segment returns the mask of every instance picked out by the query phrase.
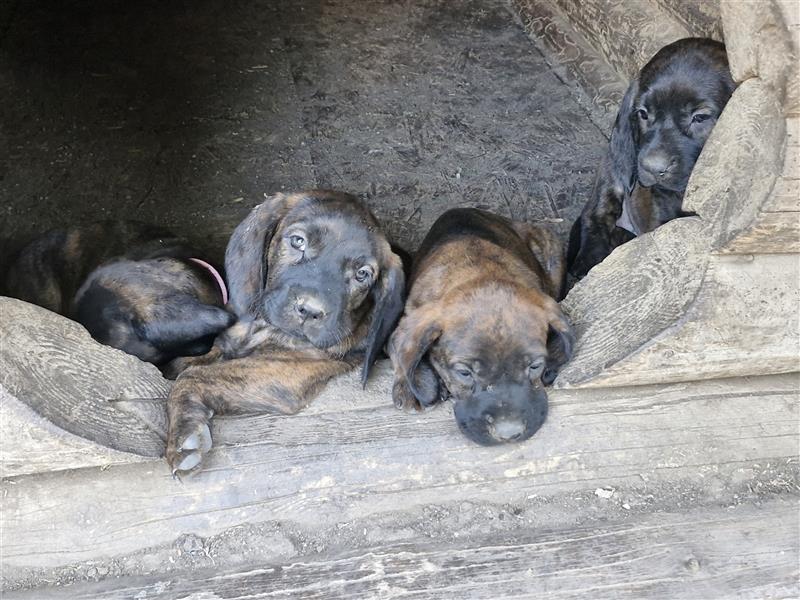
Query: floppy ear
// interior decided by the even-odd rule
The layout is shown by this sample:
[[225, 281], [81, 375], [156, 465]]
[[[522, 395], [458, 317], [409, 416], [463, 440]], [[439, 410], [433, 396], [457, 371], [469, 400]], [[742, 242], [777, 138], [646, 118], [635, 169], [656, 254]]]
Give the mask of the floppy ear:
[[633, 79], [624, 96], [613, 127], [607, 153], [600, 164], [589, 200], [571, 231], [568, 247], [568, 272], [579, 280], [593, 267], [609, 255], [614, 248], [630, 238], [615, 224], [622, 214], [624, 200], [630, 195], [637, 178], [638, 129], [636, 122], [634, 102], [639, 91], [638, 79]]
[[423, 321], [406, 316], [395, 331], [388, 345], [389, 355], [394, 367], [394, 381], [392, 393], [394, 403], [399, 409], [432, 405], [439, 397], [439, 379], [425, 357], [433, 344], [441, 335], [442, 329], [437, 323], [430, 321]]
[[280, 193], [268, 198], [261, 204], [255, 207], [249, 214], [235, 229], [228, 243], [225, 254], [225, 267], [230, 293], [229, 305], [239, 318], [252, 318], [257, 316], [255, 303], [264, 286], [267, 273], [267, 256], [270, 244], [280, 222], [294, 203], [291, 198]]
[[405, 292], [405, 278], [402, 261], [395, 253], [387, 250], [388, 258], [386, 264], [382, 267], [379, 280], [372, 290], [373, 300], [373, 312], [371, 324], [367, 336], [367, 344], [366, 353], [362, 369], [361, 384], [365, 386], [370, 370], [393, 328], [403, 311]]
[[178, 356], [187, 356], [201, 354], [209, 351], [216, 335], [231, 326], [236, 319], [232, 314], [218, 307], [201, 303], [188, 296], [162, 306], [145, 322], [135, 322], [134, 327], [138, 336], [145, 340], [160, 351]]
[[634, 102], [639, 90], [638, 78], [631, 82], [623, 98], [611, 135], [608, 154], [603, 166], [604, 173], [599, 174], [607, 179], [606, 184], [612, 183], [616, 191], [624, 196], [630, 194], [637, 177], [638, 128], [636, 121]]
[[554, 302], [551, 311], [551, 317], [548, 323], [547, 356], [545, 369], [542, 374], [541, 378], [544, 385], [551, 385], [555, 380], [560, 368], [571, 359], [575, 342], [575, 335], [572, 327], [558, 305]]

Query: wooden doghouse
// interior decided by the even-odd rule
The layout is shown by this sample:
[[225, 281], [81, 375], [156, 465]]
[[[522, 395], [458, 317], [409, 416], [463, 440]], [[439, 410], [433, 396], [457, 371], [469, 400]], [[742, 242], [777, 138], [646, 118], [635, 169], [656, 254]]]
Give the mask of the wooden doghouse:
[[[739, 85], [695, 167], [684, 201], [684, 209], [698, 216], [674, 221], [615, 250], [576, 287], [563, 302], [579, 334], [576, 356], [559, 377], [556, 386], [619, 386], [789, 372], [800, 369], [800, 151], [800, 85], [797, 62], [800, 33], [800, 13], [795, 3], [782, 1], [688, 2], [661, 0], [635, 3], [554, 1], [593, 45], [590, 51], [583, 41], [562, 38], [557, 14], [543, 2], [516, 0], [529, 30], [549, 41], [554, 59], [572, 70], [594, 96], [587, 99], [599, 122], [609, 130], [626, 83], [660, 47], [680, 37], [707, 36], [725, 40], [734, 79]], [[679, 18], [668, 28], [651, 17], [656, 11], [648, 5], [661, 5]], [[592, 58], [598, 49], [605, 60], [601, 66]]]

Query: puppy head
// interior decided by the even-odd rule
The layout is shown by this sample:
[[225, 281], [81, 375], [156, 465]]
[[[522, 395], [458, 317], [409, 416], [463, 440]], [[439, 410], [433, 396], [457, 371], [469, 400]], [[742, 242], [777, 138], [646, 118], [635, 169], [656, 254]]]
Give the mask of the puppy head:
[[429, 405], [448, 395], [455, 401], [455, 416], [460, 429], [470, 439], [485, 446], [529, 439], [544, 422], [547, 412], [547, 397], [543, 387], [553, 381], [560, 367], [571, 357], [573, 338], [570, 326], [554, 300], [536, 291], [495, 284], [487, 288], [465, 292], [452, 301], [433, 307], [420, 309], [402, 319], [389, 344], [389, 352], [395, 367], [394, 400], [398, 406]]
[[103, 266], [93, 271], [75, 295], [71, 313], [74, 319], [82, 324], [97, 341], [124, 351], [145, 361], [160, 365], [180, 356], [194, 356], [204, 354], [210, 350], [217, 335], [233, 323], [234, 316], [215, 304], [217, 300], [189, 266], [182, 261], [170, 257], [137, 261], [118, 261]]
[[643, 187], [657, 187], [682, 194], [685, 190], [692, 170], [706, 141], [735, 88], [729, 69], [724, 44], [710, 40], [693, 38], [678, 41], [661, 49], [642, 70], [637, 81], [631, 85], [635, 91], [626, 109], [634, 144], [637, 149], [634, 168], [638, 182]]
[[341, 355], [353, 349], [365, 349], [364, 377], [403, 308], [404, 279], [401, 261], [392, 251], [376, 220], [358, 200], [346, 194], [324, 191], [314, 191], [300, 194], [274, 196], [255, 209], [235, 231], [226, 251], [226, 267], [231, 289], [231, 305], [242, 319], [263, 318], [285, 333], [307, 341], [315, 347]]

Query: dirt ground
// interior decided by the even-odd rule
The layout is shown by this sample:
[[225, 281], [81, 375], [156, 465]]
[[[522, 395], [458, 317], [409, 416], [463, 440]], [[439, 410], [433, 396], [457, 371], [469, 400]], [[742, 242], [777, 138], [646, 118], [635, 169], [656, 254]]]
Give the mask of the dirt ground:
[[5, 3], [0, 14], [3, 142], [0, 146], [0, 238], [5, 259], [24, 238], [56, 226], [105, 218], [133, 218], [166, 224], [217, 258], [231, 229], [266, 193], [310, 187], [335, 187], [362, 195], [398, 243], [412, 250], [441, 211], [454, 206], [477, 206], [519, 219], [564, 219], [556, 225], [563, 234], [583, 204], [605, 139], [553, 72], [503, 0], [393, 0], [273, 1], [223, 2]]

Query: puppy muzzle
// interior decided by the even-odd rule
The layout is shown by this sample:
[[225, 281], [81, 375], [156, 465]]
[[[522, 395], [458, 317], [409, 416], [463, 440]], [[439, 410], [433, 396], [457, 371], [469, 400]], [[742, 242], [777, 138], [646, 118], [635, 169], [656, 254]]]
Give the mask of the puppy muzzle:
[[548, 409], [547, 396], [543, 389], [526, 385], [495, 385], [478, 392], [467, 398], [456, 398], [454, 410], [457, 423], [463, 434], [471, 440], [481, 445], [493, 445], [525, 441], [534, 435], [546, 420]]

